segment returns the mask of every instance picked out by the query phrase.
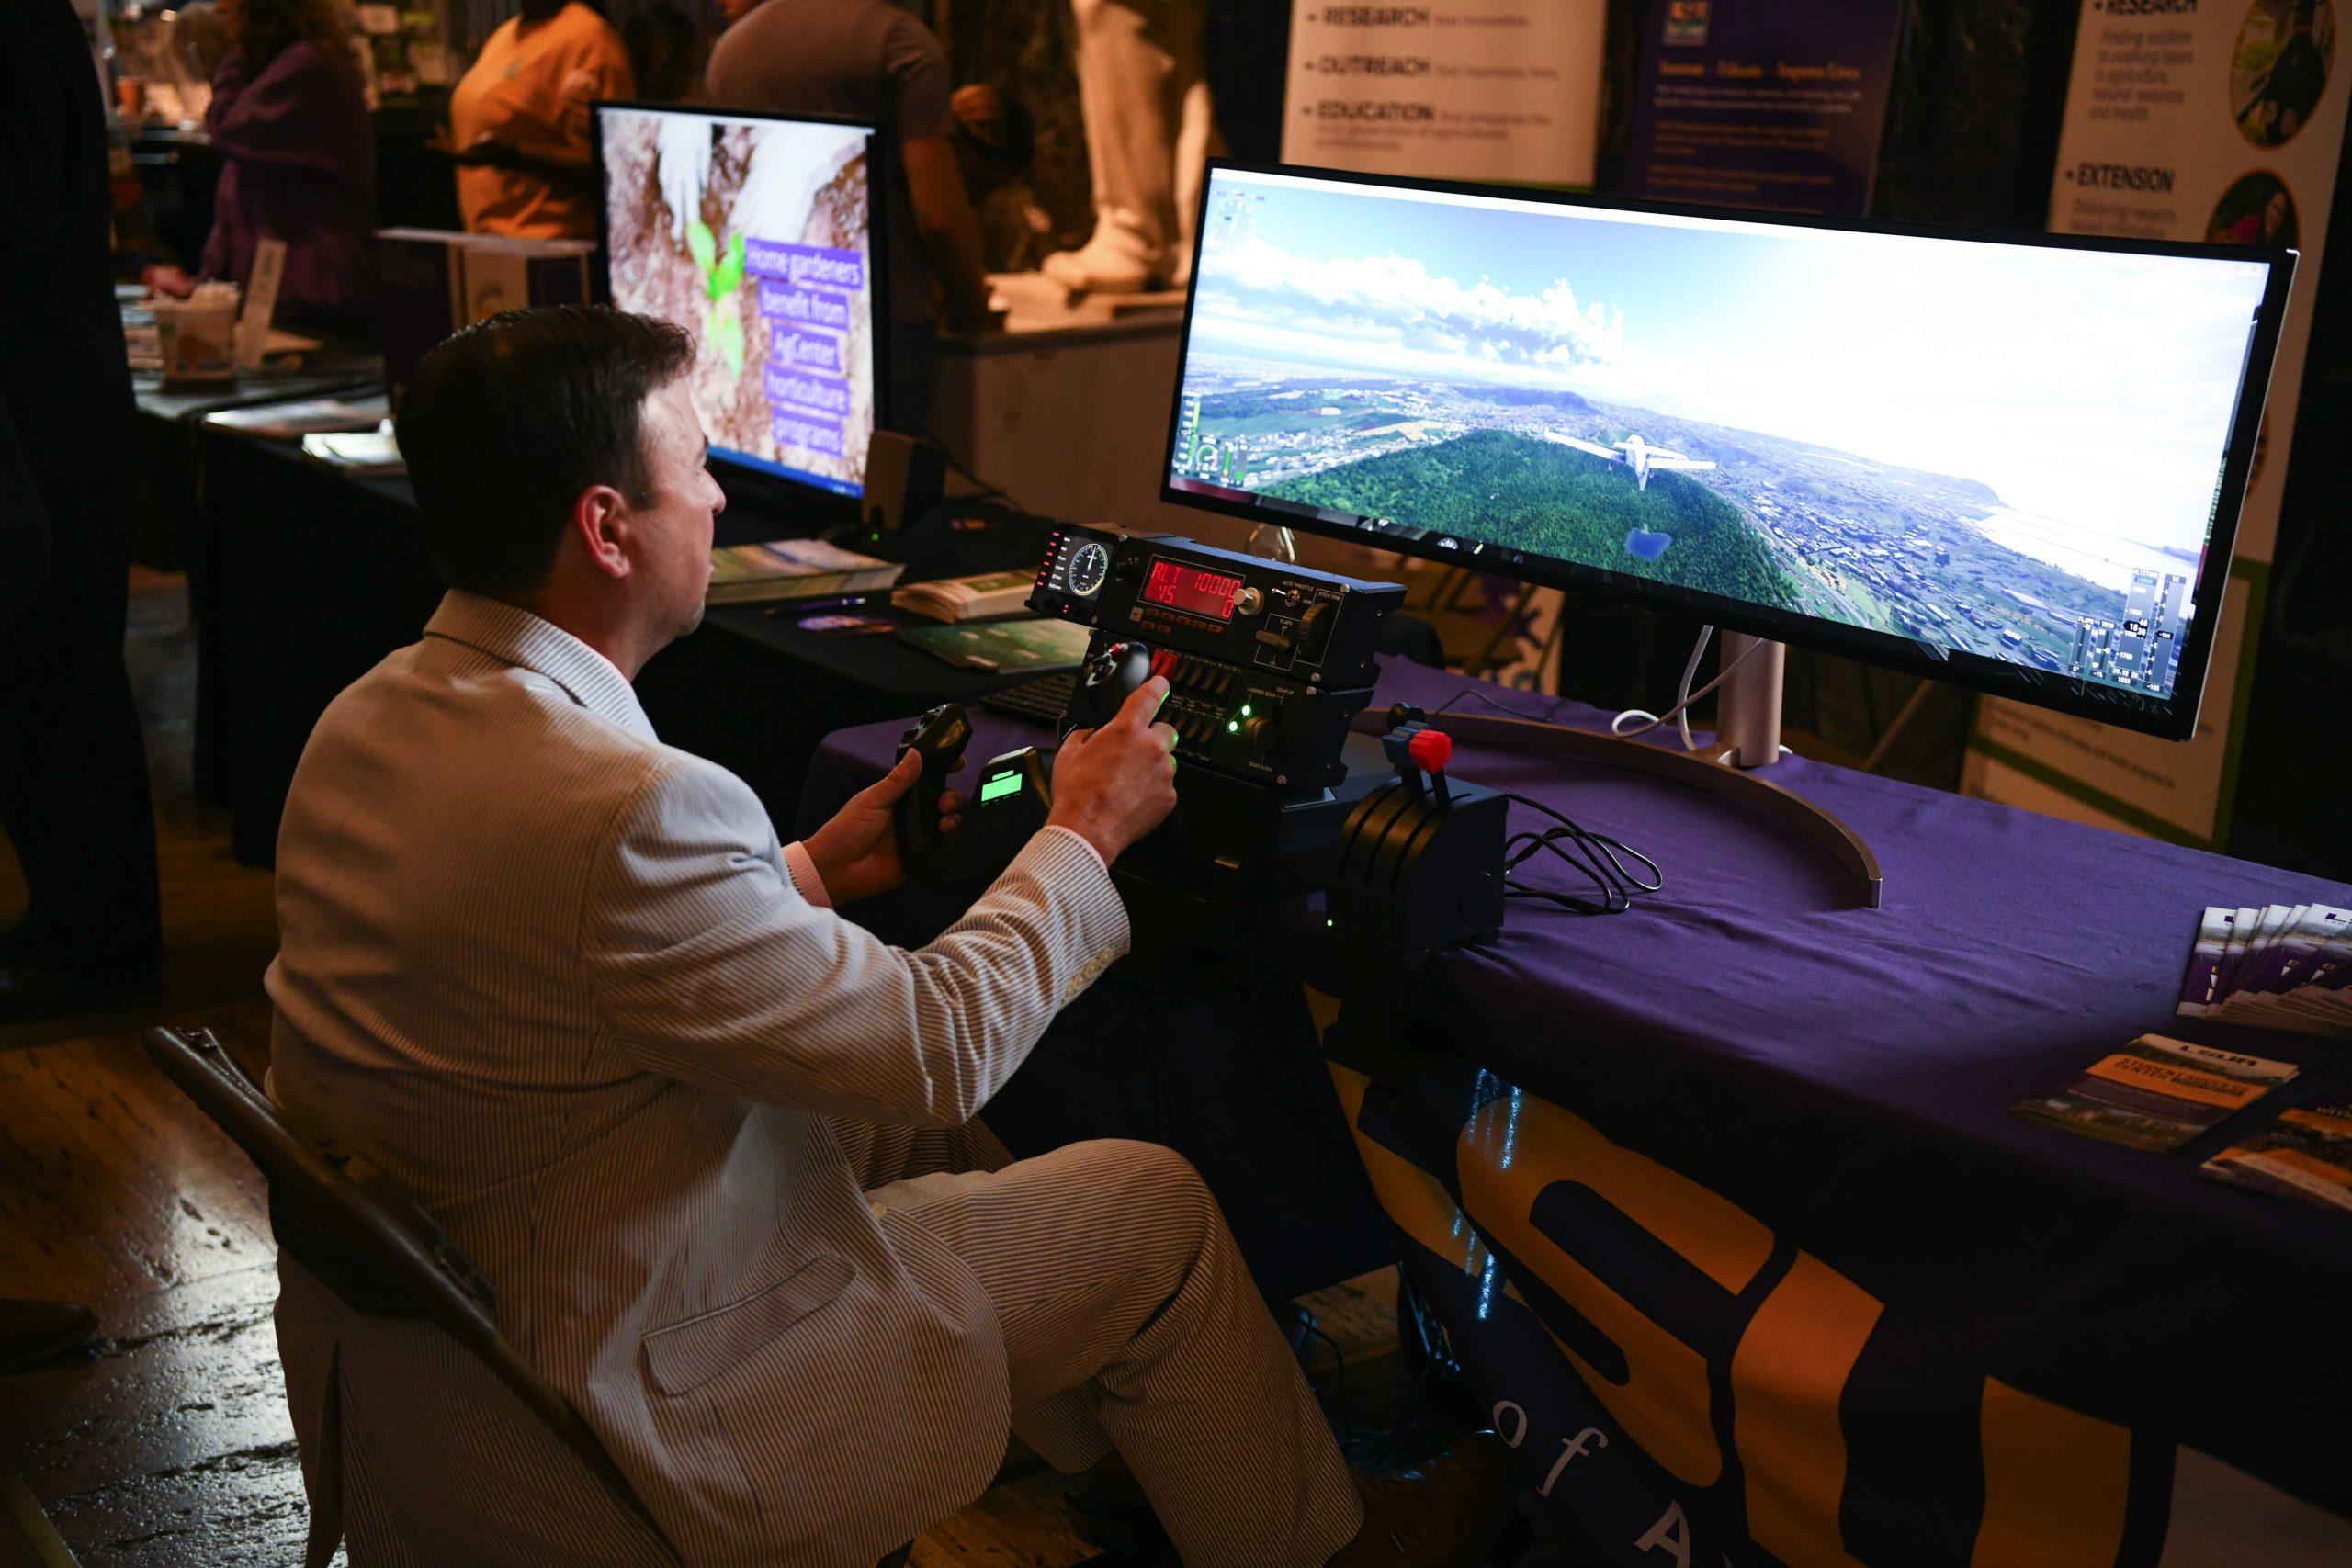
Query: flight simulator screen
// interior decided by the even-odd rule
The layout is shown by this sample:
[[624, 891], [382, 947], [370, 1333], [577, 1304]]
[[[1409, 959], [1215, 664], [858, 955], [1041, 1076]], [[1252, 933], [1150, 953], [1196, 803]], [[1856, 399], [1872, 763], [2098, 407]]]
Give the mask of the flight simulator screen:
[[598, 107], [607, 262], [614, 305], [684, 326], [697, 344], [690, 392], [715, 455], [769, 475], [853, 499], [862, 495], [867, 447], [876, 419], [875, 269], [871, 235], [870, 128], [820, 121], [605, 105]]
[[2154, 708], [2174, 693], [2200, 574], [2271, 266], [2268, 260], [2168, 256], [1731, 220], [1219, 168], [1210, 183], [1170, 457], [1170, 496], [1383, 536], [1513, 574], [1546, 560], [1611, 574], [1606, 581], [1702, 612], [1713, 600], [1894, 637], [1913, 659], [1971, 655], [2122, 707]]

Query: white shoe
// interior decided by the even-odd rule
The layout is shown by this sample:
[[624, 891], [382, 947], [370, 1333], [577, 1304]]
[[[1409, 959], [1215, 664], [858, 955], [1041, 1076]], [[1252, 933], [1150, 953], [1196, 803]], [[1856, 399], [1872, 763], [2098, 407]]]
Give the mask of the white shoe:
[[1105, 214], [1099, 218], [1096, 231], [1080, 250], [1051, 254], [1040, 265], [1041, 272], [1073, 293], [1136, 293], [1154, 288], [1164, 275], [1165, 254], [1129, 226]]

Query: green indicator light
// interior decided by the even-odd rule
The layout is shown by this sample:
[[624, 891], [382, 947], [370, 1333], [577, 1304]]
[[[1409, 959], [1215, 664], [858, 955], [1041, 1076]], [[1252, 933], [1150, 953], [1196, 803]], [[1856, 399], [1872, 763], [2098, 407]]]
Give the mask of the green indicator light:
[[1251, 705], [1244, 704], [1239, 710], [1240, 716], [1246, 717], [1251, 716], [1253, 712]]
[[1228, 721], [1227, 728], [1229, 733], [1238, 733], [1239, 726], [1238, 720], [1233, 721]]
[[979, 789], [979, 799], [983, 804], [1020, 792], [1023, 784], [1022, 775], [1017, 772], [1010, 772], [984, 781]]
[[1335, 928], [1336, 922], [1334, 919], [1327, 919], [1326, 924], [1328, 928]]

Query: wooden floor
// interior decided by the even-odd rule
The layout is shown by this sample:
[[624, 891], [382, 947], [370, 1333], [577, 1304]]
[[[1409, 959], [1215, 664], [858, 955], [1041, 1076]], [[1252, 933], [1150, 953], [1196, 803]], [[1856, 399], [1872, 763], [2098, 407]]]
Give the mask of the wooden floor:
[[[256, 1071], [266, 1060], [267, 1013], [260, 978], [274, 947], [268, 876], [231, 862], [224, 826], [187, 803], [186, 757], [192, 686], [183, 595], [175, 579], [143, 578], [134, 602], [131, 657], [157, 778], [166, 956], [165, 996], [154, 1008], [0, 1030], [0, 1294], [80, 1299], [99, 1311], [103, 1336], [89, 1352], [58, 1366], [0, 1377], [0, 1568], [78, 1562], [95, 1568], [254, 1568], [300, 1562], [306, 1516], [270, 1317], [277, 1284], [262, 1183], [247, 1160], [144, 1062], [136, 1031], [154, 1021], [210, 1025]], [[1000, 1487], [916, 1544], [915, 1568], [978, 1563], [1063, 1568], [1098, 1554], [1068, 1499], [1072, 1483], [1046, 1471]], [[1309, 1303], [1345, 1358], [1346, 1408], [1339, 1408], [1333, 1352], [1321, 1348], [1308, 1366], [1337, 1422], [1383, 1427], [1398, 1417], [1408, 1393], [1395, 1333], [1393, 1270], [1320, 1293]], [[0, 842], [0, 919], [22, 902], [14, 863]]]

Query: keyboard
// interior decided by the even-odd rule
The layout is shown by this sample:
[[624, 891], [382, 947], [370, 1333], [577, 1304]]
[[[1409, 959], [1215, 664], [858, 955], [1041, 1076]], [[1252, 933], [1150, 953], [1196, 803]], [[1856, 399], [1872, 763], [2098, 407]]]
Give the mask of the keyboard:
[[1035, 722], [1048, 728], [1057, 727], [1081, 676], [1077, 670], [1052, 672], [978, 698], [978, 705]]

